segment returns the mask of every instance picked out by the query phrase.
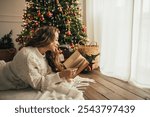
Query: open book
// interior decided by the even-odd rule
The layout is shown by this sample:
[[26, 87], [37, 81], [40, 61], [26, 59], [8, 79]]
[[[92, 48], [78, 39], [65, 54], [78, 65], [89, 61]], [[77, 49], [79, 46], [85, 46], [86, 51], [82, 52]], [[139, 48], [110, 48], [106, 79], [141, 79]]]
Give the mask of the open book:
[[80, 73], [84, 68], [88, 66], [89, 62], [82, 56], [78, 50], [77, 50], [63, 63], [66, 68], [78, 68], [77, 71], [76, 75]]

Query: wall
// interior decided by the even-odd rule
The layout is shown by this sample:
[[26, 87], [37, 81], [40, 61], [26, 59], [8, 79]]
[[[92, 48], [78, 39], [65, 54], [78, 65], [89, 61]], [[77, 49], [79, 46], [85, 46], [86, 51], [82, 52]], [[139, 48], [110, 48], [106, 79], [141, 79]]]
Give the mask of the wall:
[[11, 28], [13, 30], [13, 34], [12, 37], [16, 48], [18, 48], [18, 46], [16, 42], [15, 41], [16, 37], [17, 39], [17, 34], [19, 34], [22, 29], [21, 24], [22, 24], [22, 20], [23, 10], [25, 7], [25, 1], [23, 0], [0, 0], [0, 37], [1, 37], [10, 32]]

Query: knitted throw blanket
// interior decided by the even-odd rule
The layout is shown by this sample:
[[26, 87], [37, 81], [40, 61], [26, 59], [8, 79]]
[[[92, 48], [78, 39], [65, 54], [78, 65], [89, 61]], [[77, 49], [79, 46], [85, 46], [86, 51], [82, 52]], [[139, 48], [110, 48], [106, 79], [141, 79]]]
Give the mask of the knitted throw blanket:
[[40, 90], [38, 94], [35, 98], [35, 99], [42, 100], [84, 100], [83, 93], [86, 87], [89, 86], [90, 83], [94, 83], [96, 82], [92, 79], [87, 78], [83, 78], [79, 76], [77, 76], [70, 82], [64, 81], [58, 84], [48, 84], [50, 85], [46, 88], [48, 89], [42, 92]]

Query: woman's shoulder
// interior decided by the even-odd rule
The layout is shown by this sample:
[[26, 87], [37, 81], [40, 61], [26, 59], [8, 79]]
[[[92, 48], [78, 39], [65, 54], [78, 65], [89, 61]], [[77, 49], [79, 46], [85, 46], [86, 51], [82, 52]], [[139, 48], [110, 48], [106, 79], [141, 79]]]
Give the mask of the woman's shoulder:
[[42, 60], [40, 59], [43, 59], [43, 57], [40, 53], [36, 47], [23, 47], [17, 54], [14, 58], [14, 60], [18, 60], [16, 61], [20, 60], [25, 61], [34, 61], [32, 62], [36, 61], [35, 62]]
[[38, 50], [38, 48], [34, 47], [24, 47], [22, 51], [24, 52], [21, 52], [25, 55], [27, 55], [27, 58], [30, 59], [39, 59], [43, 58], [43, 56]]
[[21, 54], [26, 55], [35, 53], [35, 48], [33, 47], [24, 47], [17, 53]]
[[15, 57], [16, 58], [28, 58], [29, 55], [34, 55], [34, 52], [35, 48], [31, 47], [23, 47], [22, 49], [18, 51]]
[[29, 47], [31, 46], [27, 47], [23, 47], [20, 51], [27, 52], [31, 52], [35, 50], [37, 48], [33, 47]]

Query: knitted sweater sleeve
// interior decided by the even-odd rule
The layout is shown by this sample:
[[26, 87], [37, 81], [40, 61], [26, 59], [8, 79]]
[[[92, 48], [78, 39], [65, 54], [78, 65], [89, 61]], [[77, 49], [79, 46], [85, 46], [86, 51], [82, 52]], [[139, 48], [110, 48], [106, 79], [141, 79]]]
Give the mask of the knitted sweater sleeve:
[[26, 70], [23, 72], [26, 72], [25, 76], [24, 76], [26, 81], [29, 85], [35, 89], [41, 90], [45, 90], [48, 86], [48, 84], [54, 83], [54, 84], [62, 81], [61, 78], [60, 78], [58, 73], [52, 73], [43, 75], [43, 70], [45, 70], [40, 67], [42, 66], [38, 64], [41, 64], [38, 62], [40, 61], [35, 58], [33, 57], [35, 56], [29, 56], [27, 59]]

